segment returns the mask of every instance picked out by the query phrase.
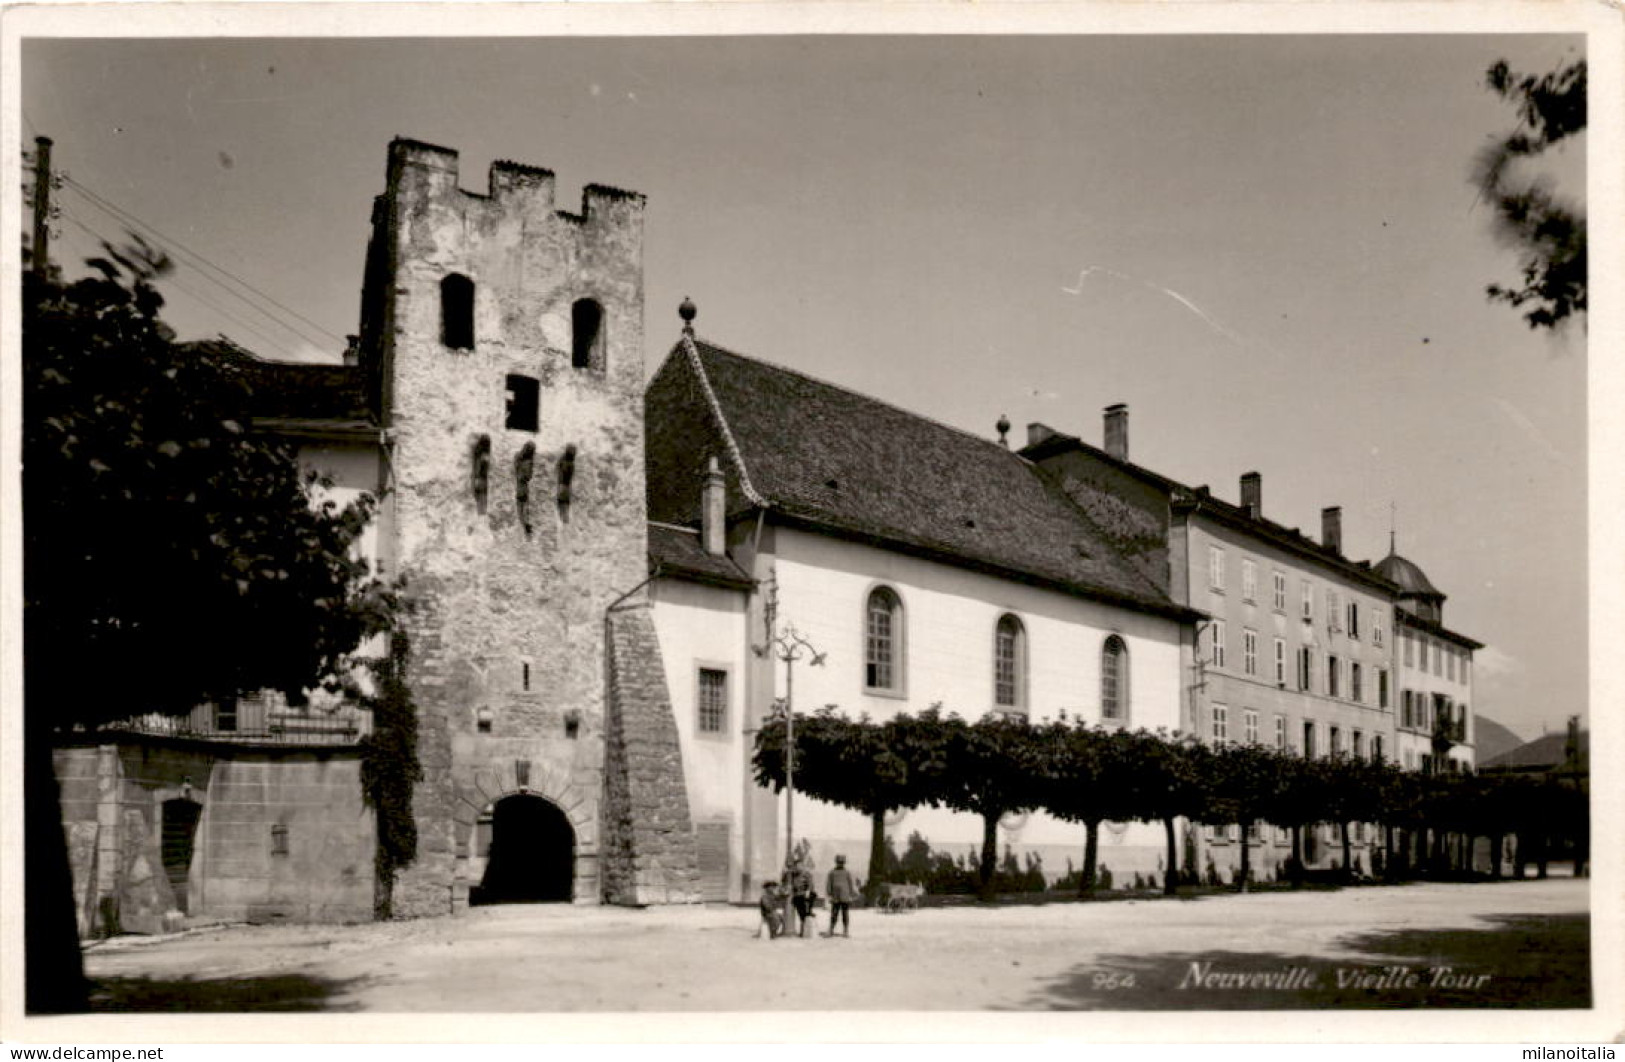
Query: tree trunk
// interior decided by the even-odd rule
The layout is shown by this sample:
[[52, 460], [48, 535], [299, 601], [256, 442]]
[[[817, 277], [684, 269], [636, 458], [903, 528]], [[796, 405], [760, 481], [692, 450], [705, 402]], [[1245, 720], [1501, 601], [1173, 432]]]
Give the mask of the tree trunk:
[[1165, 895], [1177, 895], [1178, 881], [1177, 856], [1175, 833], [1175, 817], [1164, 817], [1167, 858], [1167, 864], [1163, 891]]
[[996, 898], [994, 879], [997, 863], [997, 831], [1000, 814], [996, 812], [983, 813], [983, 839], [978, 871], [978, 900], [982, 902], [993, 902]]
[[1352, 882], [1354, 877], [1353, 872], [1351, 836], [1350, 825], [1347, 821], [1340, 821], [1340, 826], [1343, 869], [1343, 877], [1346, 882]]
[[1489, 834], [1490, 846], [1491, 876], [1493, 880], [1503, 880], [1502, 862], [1504, 853], [1504, 834], [1498, 831]]
[[1247, 824], [1241, 822], [1238, 826], [1238, 834], [1240, 846], [1240, 867], [1238, 875], [1239, 891], [1246, 894], [1249, 890], [1250, 868], [1250, 847]]
[[1291, 886], [1295, 889], [1302, 887], [1304, 876], [1304, 869], [1302, 849], [1302, 825], [1294, 824], [1291, 828], [1291, 865], [1290, 874]]
[[1079, 891], [1080, 896], [1092, 895], [1096, 887], [1099, 820], [1089, 820], [1085, 823], [1086, 835], [1083, 867], [1080, 880]]
[[88, 1004], [88, 985], [84, 979], [69, 855], [61, 816], [60, 793], [54, 772], [51, 729], [39, 721], [40, 709], [31, 705], [24, 713], [25, 748], [24, 787], [24, 913], [25, 1011], [38, 1014], [86, 1011]]
[[871, 840], [868, 875], [863, 888], [863, 894], [868, 902], [873, 903], [884, 880], [885, 872], [885, 810], [871, 813]]

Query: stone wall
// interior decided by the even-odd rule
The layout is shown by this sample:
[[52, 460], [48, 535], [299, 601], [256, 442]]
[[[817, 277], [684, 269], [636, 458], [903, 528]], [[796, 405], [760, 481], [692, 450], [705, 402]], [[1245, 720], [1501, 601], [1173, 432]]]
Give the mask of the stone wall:
[[646, 604], [612, 610], [608, 620], [610, 646], [609, 677], [610, 692], [604, 814], [604, 896], [607, 902], [630, 905], [696, 902], [700, 899], [698, 856], [684, 778], [682, 756], [651, 611]]
[[[420, 717], [419, 747], [425, 775], [415, 797], [420, 855], [396, 880], [395, 913], [406, 916], [450, 913], [468, 902], [476, 822], [502, 797], [520, 792], [544, 796], [564, 810], [575, 832], [575, 899], [599, 902], [598, 845], [605, 739], [605, 609], [647, 576], [643, 449], [642, 196], [588, 185], [578, 214], [556, 210], [551, 172], [507, 162], [493, 164], [483, 194], [462, 190], [455, 151], [399, 140], [391, 147], [389, 186], [375, 220], [373, 289], [365, 298], [383, 327], [362, 355], [381, 375], [393, 481], [379, 548], [394, 574], [404, 575], [416, 609], [408, 621], [414, 650], [407, 677]], [[472, 337], [447, 335], [446, 281], [472, 290]], [[575, 359], [576, 304], [596, 301], [604, 317], [585, 365]], [[536, 396], [535, 419], [514, 415], [528, 391]]]
[[[58, 749], [56, 758], [81, 936], [97, 937], [119, 932], [156, 933], [194, 921], [361, 921], [372, 916], [374, 832], [373, 816], [360, 799], [358, 751], [250, 748], [132, 737], [123, 743]], [[163, 863], [164, 804], [172, 800], [193, 803], [199, 813], [182, 898], [171, 884]]]

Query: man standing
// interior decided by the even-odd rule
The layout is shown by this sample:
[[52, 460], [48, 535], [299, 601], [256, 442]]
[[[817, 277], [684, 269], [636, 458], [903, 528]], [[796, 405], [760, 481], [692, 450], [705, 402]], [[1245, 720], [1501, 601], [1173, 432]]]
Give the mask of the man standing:
[[837, 922], [841, 923], [843, 936], [849, 936], [849, 905], [859, 896], [852, 874], [846, 869], [846, 856], [838, 854], [835, 858], [835, 865], [828, 874], [826, 891], [830, 902], [831, 916], [829, 936], [834, 936]]

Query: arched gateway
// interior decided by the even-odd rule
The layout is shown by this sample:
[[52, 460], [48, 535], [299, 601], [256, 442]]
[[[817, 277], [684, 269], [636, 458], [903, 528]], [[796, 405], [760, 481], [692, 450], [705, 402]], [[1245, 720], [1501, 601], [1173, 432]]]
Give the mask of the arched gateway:
[[514, 794], [496, 801], [476, 825], [476, 850], [486, 861], [478, 884], [469, 889], [470, 905], [533, 902], [569, 902], [573, 899], [576, 833], [564, 811], [550, 801], [532, 794]]

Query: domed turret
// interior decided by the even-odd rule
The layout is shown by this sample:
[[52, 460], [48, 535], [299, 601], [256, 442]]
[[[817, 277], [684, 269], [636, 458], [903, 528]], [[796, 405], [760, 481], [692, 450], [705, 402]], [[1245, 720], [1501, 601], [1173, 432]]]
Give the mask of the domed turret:
[[1400, 607], [1433, 623], [1442, 623], [1442, 606], [1446, 596], [1433, 585], [1419, 566], [1396, 553], [1391, 552], [1374, 566], [1374, 573], [1400, 586]]

